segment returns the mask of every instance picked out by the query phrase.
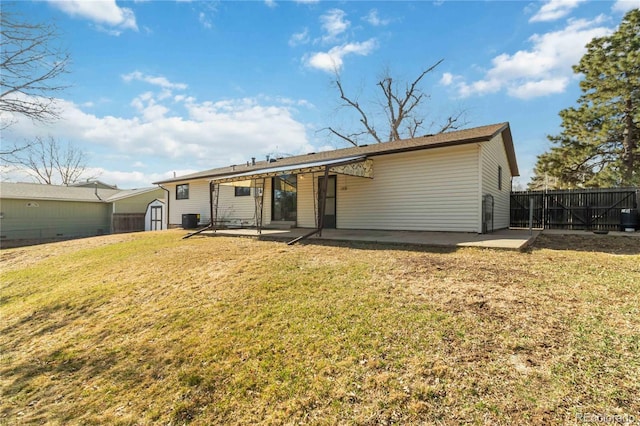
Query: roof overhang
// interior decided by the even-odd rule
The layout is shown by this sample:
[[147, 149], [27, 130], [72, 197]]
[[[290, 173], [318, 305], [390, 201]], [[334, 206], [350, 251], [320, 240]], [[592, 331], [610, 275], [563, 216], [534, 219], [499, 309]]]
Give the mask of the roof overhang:
[[292, 175], [323, 172], [328, 167], [330, 172], [338, 174], [369, 178], [373, 178], [373, 161], [363, 155], [337, 159], [320, 161], [277, 167], [267, 168], [231, 175], [223, 176], [211, 179], [212, 182], [220, 184], [227, 184], [235, 186], [250, 186], [253, 180], [258, 179], [288, 175]]
[[496, 134], [501, 133], [502, 135], [503, 142], [510, 168], [511, 174], [513, 176], [520, 176], [516, 157], [512, 135], [511, 132], [510, 127], [507, 123], [499, 132], [496, 132]]

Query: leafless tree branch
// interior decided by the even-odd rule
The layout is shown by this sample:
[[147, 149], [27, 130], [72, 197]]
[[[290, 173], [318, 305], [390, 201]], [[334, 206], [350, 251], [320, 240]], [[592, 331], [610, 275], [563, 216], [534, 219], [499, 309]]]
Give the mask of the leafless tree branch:
[[[399, 89], [390, 72], [386, 71], [383, 77], [376, 85], [380, 88], [384, 100], [379, 105], [385, 114], [388, 128], [388, 141], [393, 141], [408, 137], [416, 137], [424, 122], [424, 117], [420, 116], [418, 109], [429, 99], [428, 95], [421, 90], [420, 83], [426, 75], [434, 71], [444, 60], [440, 60], [426, 69], [415, 79], [411, 83], [406, 85], [403, 91]], [[353, 145], [358, 146], [358, 136], [368, 135], [378, 143], [384, 142], [379, 136], [371, 119], [372, 115], [362, 107], [357, 100], [346, 95], [340, 77], [336, 75], [335, 83], [344, 106], [353, 110], [359, 115], [359, 120], [365, 131], [350, 133], [338, 130], [333, 127], [328, 127], [324, 129]], [[462, 119], [464, 110], [447, 118], [445, 123], [438, 125], [440, 133], [457, 129], [464, 125]]]
[[22, 146], [19, 146], [15, 144], [8, 148], [4, 146], [0, 150], [0, 162], [13, 163], [18, 153], [27, 149], [32, 145], [30, 144], [26, 144]]
[[[360, 121], [367, 131], [378, 143], [382, 142], [378, 136], [374, 128], [369, 124], [369, 120], [367, 115], [364, 111], [360, 106], [358, 102], [350, 99], [345, 95], [340, 79], [337, 76], [335, 83], [339, 90], [340, 94], [340, 98], [349, 106], [355, 109], [360, 115]], [[357, 142], [353, 144], [357, 146]], [[341, 135], [337, 135], [345, 138]]]
[[463, 110], [452, 116], [447, 117], [446, 121], [441, 127], [438, 133], [442, 133], [453, 130], [456, 130], [466, 125], [467, 121], [463, 119], [467, 111]]
[[343, 134], [339, 132], [331, 127], [327, 127], [318, 130], [318, 132], [324, 131], [328, 131], [333, 134], [354, 146], [358, 146], [357, 138], [362, 135], [369, 134], [367, 131], [358, 132], [349, 134]]
[[[67, 87], [56, 82], [57, 78], [66, 72], [71, 58], [67, 52], [58, 48], [54, 44], [59, 37], [56, 27], [51, 24], [38, 23], [34, 24], [23, 22], [13, 13], [3, 10], [0, 19], [0, 111], [24, 116], [36, 121], [49, 122], [59, 118], [59, 112], [56, 106], [54, 94]], [[6, 120], [2, 123], [3, 128], [10, 126], [14, 121]]]

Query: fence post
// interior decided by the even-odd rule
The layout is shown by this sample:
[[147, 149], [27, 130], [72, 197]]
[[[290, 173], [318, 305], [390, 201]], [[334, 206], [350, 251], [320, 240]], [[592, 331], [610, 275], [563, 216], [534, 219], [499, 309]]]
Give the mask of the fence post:
[[530, 197], [529, 200], [529, 233], [530, 237], [532, 235], [533, 221], [533, 213], [534, 201], [533, 197]]

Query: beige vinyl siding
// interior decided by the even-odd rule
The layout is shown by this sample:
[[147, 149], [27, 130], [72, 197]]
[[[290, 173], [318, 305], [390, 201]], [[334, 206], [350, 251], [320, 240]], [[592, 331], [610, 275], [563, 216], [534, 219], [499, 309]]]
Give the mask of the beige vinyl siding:
[[[200, 214], [200, 224], [206, 224], [210, 222], [210, 207], [209, 184], [209, 180], [202, 180], [198, 181], [190, 181], [177, 184], [189, 183], [189, 199], [176, 200], [176, 184], [168, 184], [165, 186], [170, 192], [171, 199], [169, 205], [170, 225], [182, 225], [182, 214]], [[218, 212], [218, 218], [229, 222], [238, 224], [240, 223], [254, 225], [255, 217], [255, 206], [254, 191], [252, 187], [250, 196], [236, 197], [234, 187], [229, 185], [219, 185]], [[267, 197], [268, 193], [265, 193], [265, 202]]]
[[[511, 175], [508, 161], [501, 134], [489, 141], [481, 144], [481, 156], [482, 168], [481, 189], [482, 195], [487, 194], [491, 194], [494, 198], [494, 229], [503, 229], [509, 227], [510, 217], [510, 205]], [[498, 169], [499, 165], [502, 169], [502, 189], [498, 190]]]
[[442, 148], [373, 157], [373, 179], [339, 175], [337, 182], [337, 227], [347, 229], [375, 229], [476, 232], [478, 231], [478, 179], [479, 173], [478, 146], [474, 144], [463, 146]]
[[314, 201], [314, 185], [316, 188], [319, 174], [315, 174], [315, 179], [313, 174], [306, 174], [302, 175], [298, 175], [297, 181], [298, 189], [298, 195], [297, 204], [298, 208], [297, 217], [297, 226], [305, 228], [316, 228], [316, 207]]
[[106, 234], [110, 233], [110, 214], [111, 206], [105, 203], [44, 200], [12, 199], [3, 199], [1, 207], [2, 215], [0, 222], [1, 235], [6, 239], [30, 239], [89, 236]]
[[[176, 184], [172, 184], [164, 186], [170, 191], [169, 212], [169, 224], [181, 226], [182, 222], [182, 214], [201, 214], [200, 223], [207, 223], [210, 221], [209, 192], [209, 182], [204, 179], [199, 181], [181, 182]], [[189, 183], [189, 199], [176, 200], [176, 186], [185, 183]]]
[[251, 188], [249, 196], [242, 196], [236, 197], [234, 187], [230, 185], [220, 185], [218, 215], [218, 219], [226, 221], [230, 224], [241, 225], [255, 225], [255, 207], [254, 188]]

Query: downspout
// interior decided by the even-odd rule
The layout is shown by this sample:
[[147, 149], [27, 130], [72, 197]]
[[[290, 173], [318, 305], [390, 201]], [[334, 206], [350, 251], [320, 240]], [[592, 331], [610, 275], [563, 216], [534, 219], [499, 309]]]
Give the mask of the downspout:
[[166, 188], [159, 184], [158, 185], [159, 187], [165, 191], [166, 191], [167, 195], [167, 199], [166, 208], [167, 212], [166, 217], [166, 228], [164, 229], [169, 229], [170, 206], [170, 191]]
[[96, 182], [94, 182], [94, 193], [97, 198], [101, 201], [103, 201], [101, 197], [98, 194], [98, 183]]
[[114, 202], [111, 203], [112, 209], [110, 224], [110, 230], [109, 234], [111, 234], [115, 233], [115, 216], [114, 218], [116, 211], [116, 203]]
[[[110, 234], [114, 233], [114, 228], [115, 228], [114, 224], [115, 202], [114, 202], [112, 203], [111, 204], [112, 208], [112, 212], [110, 216], [108, 224], [109, 228], [109, 230], [108, 234]], [[98, 191], [98, 182], [94, 182], [94, 194], [97, 199], [103, 202], [105, 201], [99, 196]]]

